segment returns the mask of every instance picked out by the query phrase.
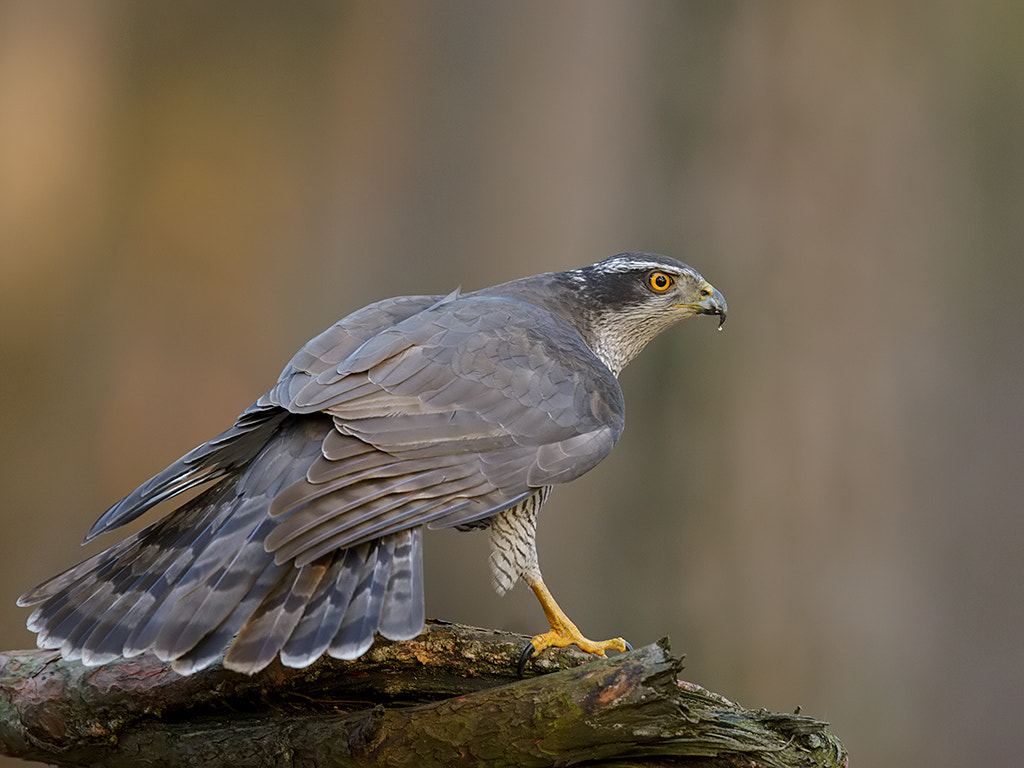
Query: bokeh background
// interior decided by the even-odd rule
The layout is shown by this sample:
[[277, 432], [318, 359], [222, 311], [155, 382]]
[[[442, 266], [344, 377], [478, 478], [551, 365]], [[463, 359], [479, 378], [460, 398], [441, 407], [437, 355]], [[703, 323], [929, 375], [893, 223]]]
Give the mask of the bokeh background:
[[[23, 590], [87, 554], [77, 542], [108, 504], [221, 428], [268, 387], [298, 346], [348, 311], [389, 295], [471, 289], [537, 272], [575, 267], [623, 250], [644, 249], [674, 255], [696, 267], [728, 296], [731, 319], [720, 334], [709, 319], [693, 321], [658, 339], [622, 376], [629, 416], [620, 446], [594, 473], [555, 493], [540, 519], [540, 560], [553, 591], [586, 634], [648, 643], [666, 634], [687, 658], [689, 678], [749, 706], [804, 712], [831, 721], [858, 765], [1010, 765], [1023, 753], [1024, 367], [1024, 4], [1008, 2], [716, 3], [637, 2], [375, 3], [44, 2], [4, 0], [0, 19], [0, 648], [33, 646], [15, 599]], [[444, 531], [427, 537], [428, 615], [530, 634], [544, 619], [525, 587], [499, 600], [489, 588], [485, 536]]]

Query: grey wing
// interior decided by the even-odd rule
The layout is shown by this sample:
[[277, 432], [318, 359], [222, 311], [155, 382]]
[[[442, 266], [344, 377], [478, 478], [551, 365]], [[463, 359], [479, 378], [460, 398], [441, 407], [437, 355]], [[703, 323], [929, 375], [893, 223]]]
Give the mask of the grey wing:
[[85, 537], [83, 543], [132, 521], [156, 505], [185, 491], [224, 477], [244, 466], [253, 459], [277, 430], [287, 413], [278, 408], [255, 404], [240, 415], [233, 426], [213, 439], [199, 446], [141, 485], [106, 511], [94, 524]]
[[331, 551], [352, 546], [423, 524], [452, 527], [482, 519], [520, 502], [542, 487], [571, 480], [592, 468], [611, 450], [621, 433], [624, 417], [622, 394], [614, 377], [567, 323], [533, 305], [502, 297], [454, 294], [371, 337], [346, 355], [323, 353], [283, 378], [265, 400], [294, 412], [322, 411], [333, 417], [335, 430], [329, 433], [305, 478], [279, 493], [270, 509], [279, 522], [265, 542], [280, 563], [291, 559], [300, 567]]
[[368, 648], [376, 631], [392, 639], [408, 639], [420, 632], [424, 616], [420, 551], [421, 529], [410, 530], [343, 551], [334, 552], [302, 568], [275, 563], [263, 540], [275, 523], [266, 513], [275, 491], [300, 479], [333, 425], [328, 417], [312, 416], [287, 418], [275, 437], [237, 478], [226, 478], [149, 527], [31, 590], [18, 603], [37, 606], [28, 622], [42, 648], [60, 648], [63, 656], [92, 665], [150, 650], [182, 673], [191, 673], [215, 661], [231, 643], [225, 662], [229, 668], [251, 673], [265, 667], [279, 651], [285, 665], [306, 666], [325, 652], [344, 658], [355, 658]]
[[[229, 429], [193, 450], [141, 485], [106, 511], [90, 529], [83, 543], [132, 521], [156, 505], [183, 492], [237, 472], [253, 460], [277, 432], [288, 413], [268, 394], [243, 412]], [[441, 296], [406, 296], [388, 299], [372, 304], [347, 316], [308, 342], [284, 369], [274, 393], [298, 371], [319, 372], [335, 365], [379, 332], [437, 302]]]

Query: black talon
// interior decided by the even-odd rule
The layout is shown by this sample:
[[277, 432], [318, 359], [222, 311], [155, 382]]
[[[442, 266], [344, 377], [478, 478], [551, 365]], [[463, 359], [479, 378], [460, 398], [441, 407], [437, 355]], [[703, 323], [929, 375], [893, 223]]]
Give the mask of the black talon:
[[520, 653], [517, 665], [517, 677], [522, 680], [526, 665], [535, 653], [535, 649], [531, 641], [526, 645]]
[[623, 639], [623, 641], [626, 647], [626, 652], [630, 652], [634, 650], [631, 644], [627, 641]]

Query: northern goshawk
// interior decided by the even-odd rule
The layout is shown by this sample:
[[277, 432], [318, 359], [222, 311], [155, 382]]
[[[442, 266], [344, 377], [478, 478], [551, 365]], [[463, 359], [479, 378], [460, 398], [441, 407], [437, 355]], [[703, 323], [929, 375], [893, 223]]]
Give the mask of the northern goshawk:
[[287, 666], [306, 667], [324, 653], [340, 659], [356, 659], [370, 648], [377, 633], [397, 641], [417, 636], [424, 624], [422, 541], [424, 527], [489, 528], [493, 580], [502, 593], [522, 577], [541, 601], [551, 630], [534, 638], [519, 663], [547, 647], [573, 644], [598, 655], [628, 647], [621, 638], [600, 642], [586, 640], [555, 602], [541, 578], [534, 541], [537, 514], [552, 486], [574, 480], [607, 456], [624, 428], [624, 401], [616, 376], [657, 333], [694, 314], [726, 315], [726, 301], [697, 271], [669, 257], [627, 252], [580, 269], [532, 276], [475, 292], [399, 297], [376, 302], [349, 315], [307, 343], [287, 365], [274, 387], [241, 414], [231, 428], [188, 453], [107, 510], [88, 533], [86, 541], [131, 521], [157, 504], [200, 485], [210, 486], [156, 522], [23, 595], [18, 604], [37, 606], [27, 622], [41, 646], [93, 665], [150, 651], [185, 675], [222, 658], [226, 667], [252, 674], [279, 656]]

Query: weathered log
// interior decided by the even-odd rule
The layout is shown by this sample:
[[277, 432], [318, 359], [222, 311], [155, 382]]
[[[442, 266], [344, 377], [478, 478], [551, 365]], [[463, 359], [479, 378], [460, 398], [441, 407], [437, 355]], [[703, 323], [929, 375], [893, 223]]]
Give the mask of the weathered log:
[[677, 677], [683, 664], [671, 655], [666, 641], [608, 659], [594, 660], [574, 650], [548, 651], [531, 666], [536, 676], [515, 681], [515, 660], [527, 637], [432, 622], [418, 639], [399, 643], [380, 641], [361, 659], [346, 663], [325, 658], [303, 671], [275, 665], [251, 677], [214, 667], [183, 678], [149, 655], [90, 669], [48, 650], [0, 653], [0, 753], [62, 766], [260, 766], [439, 765], [547, 766], [577, 764], [627, 766], [845, 766], [846, 752], [824, 723], [808, 717], [747, 710]]

